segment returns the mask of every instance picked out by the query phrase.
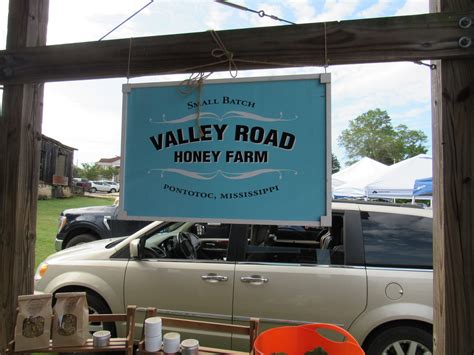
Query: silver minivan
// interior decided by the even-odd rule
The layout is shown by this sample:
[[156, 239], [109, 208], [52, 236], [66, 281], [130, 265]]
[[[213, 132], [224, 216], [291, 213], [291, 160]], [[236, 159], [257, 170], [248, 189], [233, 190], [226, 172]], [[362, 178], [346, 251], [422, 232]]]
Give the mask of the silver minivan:
[[[284, 325], [321, 322], [335, 324], [345, 328], [359, 341], [368, 355], [431, 354], [433, 313], [432, 286], [432, 210], [381, 204], [334, 202], [332, 228], [319, 228], [300, 226], [233, 225], [227, 224], [179, 222], [155, 222], [127, 238], [103, 240], [80, 245], [53, 254], [39, 266], [35, 278], [35, 289], [39, 292], [82, 290], [87, 291], [89, 306], [94, 313], [123, 312], [127, 306], [156, 307], [161, 315], [244, 325], [252, 317], [260, 318], [260, 330]], [[207, 333], [193, 334], [203, 345], [247, 351], [248, 342], [236, 335]], [[104, 324], [113, 332], [122, 335], [121, 324]]]

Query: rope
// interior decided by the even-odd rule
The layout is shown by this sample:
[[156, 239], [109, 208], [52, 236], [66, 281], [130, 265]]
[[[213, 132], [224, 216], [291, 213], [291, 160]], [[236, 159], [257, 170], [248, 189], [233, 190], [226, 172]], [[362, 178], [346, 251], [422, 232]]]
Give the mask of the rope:
[[[228, 70], [231, 77], [236, 78], [238, 74], [237, 62], [287, 67], [301, 67], [301, 65], [290, 63], [266, 61], [250, 60], [235, 58], [233, 53], [227, 49], [216, 31], [211, 30], [210, 33], [217, 47], [211, 50], [211, 56], [217, 59], [223, 58], [223, 59], [210, 63], [180, 69], [167, 72], [161, 72], [156, 75], [176, 74], [182, 72], [191, 72], [189, 78], [182, 81], [178, 87], [178, 91], [183, 95], [188, 95], [197, 89], [197, 100], [198, 102], [196, 114], [196, 125], [199, 129], [201, 137], [203, 133], [200, 124], [201, 103], [202, 91], [204, 81], [210, 77], [214, 72], [212, 71], [205, 73], [204, 69], [213, 67], [223, 63], [228, 63]], [[326, 23], [324, 23], [324, 67], [326, 72], [328, 66], [327, 39], [327, 34]], [[132, 39], [130, 37], [127, 76], [127, 84], [130, 76], [131, 49]]]
[[178, 87], [178, 91], [183, 95], [190, 95], [195, 89], [197, 92], [196, 94], [198, 103], [196, 111], [196, 119], [195, 123], [197, 128], [198, 128], [200, 133], [200, 137], [202, 137], [203, 133], [200, 123], [201, 105], [202, 89], [204, 80], [205, 80], [211, 76], [212, 72], [206, 74], [206, 73], [201, 72], [199, 73], [192, 73], [189, 78], [182, 81]]
[[[189, 78], [182, 81], [178, 88], [179, 92], [184, 95], [188, 95], [196, 90], [197, 102], [198, 102], [196, 114], [196, 126], [199, 130], [201, 136], [204, 134], [200, 125], [201, 102], [203, 83], [207, 79], [214, 73], [212, 71], [206, 74], [205, 72], [192, 73]], [[233, 58], [233, 53], [228, 50], [220, 38], [217, 32], [211, 29], [210, 33], [218, 47], [211, 50], [211, 55], [217, 59], [225, 57], [226, 58], [218, 62], [223, 63], [228, 62], [229, 73], [232, 78], [236, 78], [238, 74], [238, 69]]]
[[232, 78], [236, 78], [238, 74], [238, 69], [235, 63], [234, 59], [234, 55], [232, 52], [228, 51], [221, 39], [216, 31], [212, 30], [211, 29], [210, 33], [212, 37], [218, 46], [218, 48], [214, 48], [211, 52], [212, 56], [218, 59], [223, 57], [225, 56], [229, 64], [228, 70]]

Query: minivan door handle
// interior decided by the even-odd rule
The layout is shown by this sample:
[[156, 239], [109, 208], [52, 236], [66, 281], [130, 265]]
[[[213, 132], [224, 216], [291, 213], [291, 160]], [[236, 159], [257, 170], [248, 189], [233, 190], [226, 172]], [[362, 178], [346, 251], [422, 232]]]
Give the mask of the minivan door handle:
[[240, 278], [241, 282], [247, 283], [251, 283], [258, 284], [266, 283], [270, 280], [267, 278], [263, 277], [259, 275], [254, 275], [250, 276], [244, 276]]
[[226, 276], [220, 275], [213, 273], [208, 273], [210, 274], [202, 275], [201, 278], [203, 280], [212, 283], [220, 282], [224, 282], [228, 280], [228, 277]]

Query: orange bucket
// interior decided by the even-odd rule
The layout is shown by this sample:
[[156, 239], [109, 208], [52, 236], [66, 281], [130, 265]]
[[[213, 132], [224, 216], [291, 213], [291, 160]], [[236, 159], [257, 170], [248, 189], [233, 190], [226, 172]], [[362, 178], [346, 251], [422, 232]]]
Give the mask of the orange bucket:
[[[302, 355], [315, 349], [320, 347], [330, 355], [364, 355], [365, 353], [352, 335], [342, 328], [334, 325], [323, 323], [312, 324], [297, 326], [289, 326], [273, 328], [261, 333], [254, 342], [254, 354], [259, 355], [269, 355], [275, 353], [284, 353], [288, 355]], [[323, 336], [317, 331], [319, 329], [328, 329], [340, 334], [346, 338], [341, 342], [331, 340]]]

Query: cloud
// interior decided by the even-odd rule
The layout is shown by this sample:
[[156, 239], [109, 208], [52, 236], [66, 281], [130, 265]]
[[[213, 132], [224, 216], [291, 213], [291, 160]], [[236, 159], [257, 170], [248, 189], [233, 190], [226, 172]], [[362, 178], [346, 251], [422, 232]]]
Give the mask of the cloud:
[[[101, 157], [114, 156], [118, 154], [121, 140], [121, 102], [120, 81], [114, 78], [113, 80], [94, 80], [84, 82], [54, 83], [46, 84], [45, 88], [42, 130], [44, 134], [60, 141], [65, 144], [80, 149], [75, 154], [75, 161], [86, 162], [95, 162]], [[116, 88], [115, 93], [111, 86]]]
[[396, 10], [395, 16], [399, 16], [408, 15], [418, 14], [429, 13], [429, 2], [425, 0], [406, 0], [405, 4], [397, 11]]
[[361, 18], [369, 18], [381, 16], [384, 14], [390, 5], [391, 4], [391, 0], [380, 0], [371, 6], [359, 12], [358, 12], [357, 16]]
[[7, 20], [8, 8], [8, 0], [0, 0], [0, 49], [5, 49], [6, 47], [7, 26], [8, 18]]
[[404, 123], [411, 129], [422, 129], [431, 138], [430, 72], [427, 68], [410, 63], [380, 63], [376, 64], [353, 65], [329, 67], [329, 71], [333, 72], [332, 89], [332, 126], [333, 148], [338, 156], [344, 156], [342, 148], [337, 146], [337, 139], [343, 130], [348, 128], [349, 120], [354, 119], [361, 114], [375, 108], [386, 110], [391, 117], [394, 125]]
[[216, 6], [211, 6], [209, 12], [204, 22], [209, 29], [218, 30], [224, 29], [225, 25], [228, 21], [233, 15], [234, 11], [233, 12], [231, 8], [227, 8], [221, 5], [220, 7]]
[[332, 21], [341, 20], [349, 18], [353, 16], [354, 12], [360, 3], [360, 0], [326, 0], [323, 12], [319, 14], [315, 17], [314, 22]]
[[296, 1], [288, 1], [286, 5], [290, 8], [294, 15], [295, 19], [294, 21], [299, 24], [312, 22], [316, 17], [316, 10], [309, 0], [300, 0]]
[[[334, 152], [341, 158], [345, 154], [337, 144], [337, 138], [350, 120], [371, 109], [379, 107], [388, 111], [395, 124], [406, 123], [410, 129], [421, 129], [431, 137], [430, 73], [428, 68], [410, 63], [386, 63], [357, 65], [330, 66], [328, 71], [332, 73], [332, 132]], [[80, 162], [93, 162], [102, 157], [120, 155], [122, 97], [121, 86], [127, 79], [81, 81], [47, 84], [44, 102], [43, 130], [45, 134], [79, 149], [76, 155]], [[110, 35], [107, 39], [171, 34], [223, 29], [283, 25], [281, 22], [215, 3], [211, 0], [191, 1], [155, 0], [147, 9], [136, 16]], [[80, 2], [69, 0], [50, 0], [48, 44], [95, 41], [147, 3], [150, 0], [84, 0]], [[266, 0], [241, 1], [235, 0], [233, 2], [299, 23], [329, 21], [363, 17], [401, 15], [428, 12], [428, 0], [395, 1], [391, 0], [292, 0], [288, 1]], [[324, 72], [323, 68], [306, 68], [239, 71], [239, 77], [304, 74]], [[0, 0], [0, 46], [5, 43], [8, 0]], [[181, 81], [189, 75], [170, 75], [132, 78], [131, 82]], [[229, 78], [229, 73], [213, 73], [212, 78]]]
[[[93, 41], [97, 40], [107, 33], [148, 2], [144, 0], [131, 2], [126, 0], [103, 0], [99, 1], [89, 0], [81, 0], [80, 2], [67, 0], [51, 0], [49, 8], [48, 37], [48, 44], [71, 43], [76, 42]], [[126, 37], [127, 29], [131, 28], [133, 23], [143, 17], [144, 13], [140, 13], [123, 27], [119, 29], [107, 39], [113, 38], [120, 34]]]

